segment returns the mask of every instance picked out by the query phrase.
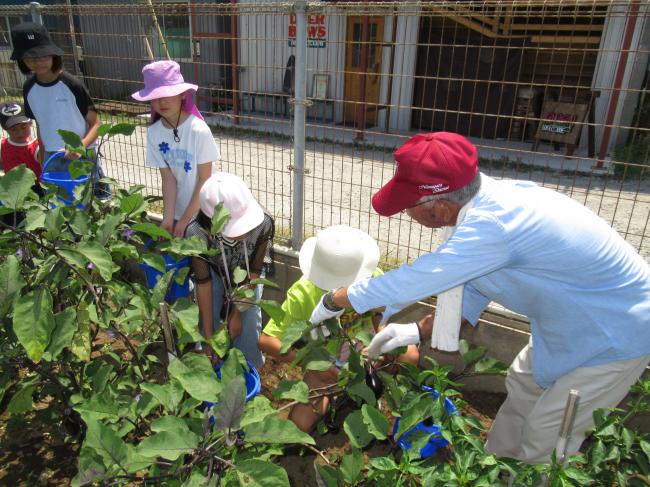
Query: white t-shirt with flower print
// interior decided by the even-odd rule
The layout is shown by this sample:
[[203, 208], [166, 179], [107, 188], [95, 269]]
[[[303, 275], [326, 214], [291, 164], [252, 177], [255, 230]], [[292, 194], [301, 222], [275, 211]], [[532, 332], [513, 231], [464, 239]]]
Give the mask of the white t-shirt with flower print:
[[211, 163], [220, 159], [219, 149], [208, 125], [201, 119], [191, 114], [184, 122], [177, 127], [179, 142], [174, 141], [173, 130], [164, 126], [161, 118], [148, 128], [146, 162], [149, 167], [162, 168], [170, 168], [176, 180], [176, 201], [174, 215], [175, 220], [180, 219], [189, 204], [198, 179], [198, 164]]

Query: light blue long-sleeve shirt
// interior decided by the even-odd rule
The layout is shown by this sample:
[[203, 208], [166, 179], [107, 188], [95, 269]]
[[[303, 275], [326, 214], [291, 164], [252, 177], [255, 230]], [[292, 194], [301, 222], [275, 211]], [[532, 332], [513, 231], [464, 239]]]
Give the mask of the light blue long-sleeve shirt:
[[465, 218], [448, 240], [434, 252], [424, 255], [411, 264], [402, 266], [381, 276], [358, 282], [348, 287], [348, 296], [357, 313], [386, 305], [388, 317], [409, 304], [464, 283], [463, 316], [474, 325], [489, 302], [494, 301], [530, 319], [533, 347], [533, 375], [538, 385], [547, 388], [560, 377], [576, 368], [635, 358], [650, 353], [650, 268], [647, 262], [604, 221], [584, 206], [557, 192], [523, 181], [496, 181], [482, 174], [482, 186]]

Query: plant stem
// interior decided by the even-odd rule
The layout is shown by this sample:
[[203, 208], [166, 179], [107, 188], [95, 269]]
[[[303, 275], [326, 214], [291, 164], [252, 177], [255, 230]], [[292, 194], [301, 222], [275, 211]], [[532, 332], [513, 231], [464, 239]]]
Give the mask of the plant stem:
[[331, 463], [321, 450], [319, 450], [311, 445], [302, 445], [304, 446], [308, 449], [319, 455], [328, 465], [331, 465]]
[[223, 441], [223, 437], [221, 437], [219, 438], [205, 448], [206, 451], [209, 450], [215, 446], [219, 443]]
[[[308, 396], [308, 401], [311, 401], [312, 399], [316, 399], [330, 395], [336, 392], [342, 392], [340, 391], [330, 391], [332, 390]], [[277, 413], [278, 412], [291, 407], [298, 404], [305, 404], [300, 401], [295, 400], [288, 403], [277, 409]], [[338, 384], [330, 384], [332, 385], [321, 387], [322, 388], [313, 389], [312, 392], [317, 391], [331, 389], [338, 386]]]
[[214, 454], [211, 454], [211, 457], [224, 464], [231, 468], [236, 468], [235, 464]]
[[625, 415], [620, 420], [621, 424], [623, 424], [623, 425], [632, 417], [638, 412], [639, 406], [642, 402], [643, 401], [643, 397], [641, 394], [634, 402], [629, 409]]
[[0, 225], [13, 231], [21, 236], [26, 238], [42, 248], [52, 253], [65, 265], [69, 268], [83, 281], [87, 288], [94, 298], [95, 304], [98, 310], [102, 310], [101, 301], [91, 281], [77, 269], [66, 261], [60, 254], [55, 247], [44, 244], [41, 240], [36, 238], [30, 234], [10, 225], [5, 224], [4, 222], [0, 221]]
[[126, 335], [123, 334], [116, 326], [111, 329], [118, 334], [125, 345], [129, 350], [133, 356], [133, 357], [140, 372], [143, 380], [146, 378], [146, 375], [141, 361], [135, 349]]

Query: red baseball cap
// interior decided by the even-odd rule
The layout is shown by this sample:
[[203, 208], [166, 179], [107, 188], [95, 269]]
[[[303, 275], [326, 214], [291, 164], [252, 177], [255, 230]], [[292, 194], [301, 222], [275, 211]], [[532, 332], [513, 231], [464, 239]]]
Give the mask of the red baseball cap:
[[372, 205], [376, 212], [384, 216], [390, 216], [414, 205], [422, 196], [443, 194], [455, 191], [469, 184], [478, 173], [478, 157], [476, 147], [468, 140], [459, 134], [447, 132], [436, 132], [434, 133], [418, 134], [411, 138], [395, 151], [396, 170], [393, 178], [380, 189], [372, 198]]

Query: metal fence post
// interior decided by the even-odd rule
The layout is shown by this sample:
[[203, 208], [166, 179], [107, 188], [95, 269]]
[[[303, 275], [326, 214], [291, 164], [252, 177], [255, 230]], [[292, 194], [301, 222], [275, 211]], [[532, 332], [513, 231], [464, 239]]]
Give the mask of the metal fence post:
[[40, 24], [42, 24], [42, 18], [40, 10], [41, 4], [38, 2], [30, 2], [29, 4], [30, 6], [32, 22]]
[[295, 76], [294, 123], [294, 154], [293, 169], [294, 173], [293, 184], [291, 245], [294, 250], [298, 250], [301, 246], [304, 229], [304, 170], [305, 148], [306, 96], [306, 62], [307, 30], [306, 1], [299, 0], [294, 3], [294, 9], [296, 16], [296, 43]]

